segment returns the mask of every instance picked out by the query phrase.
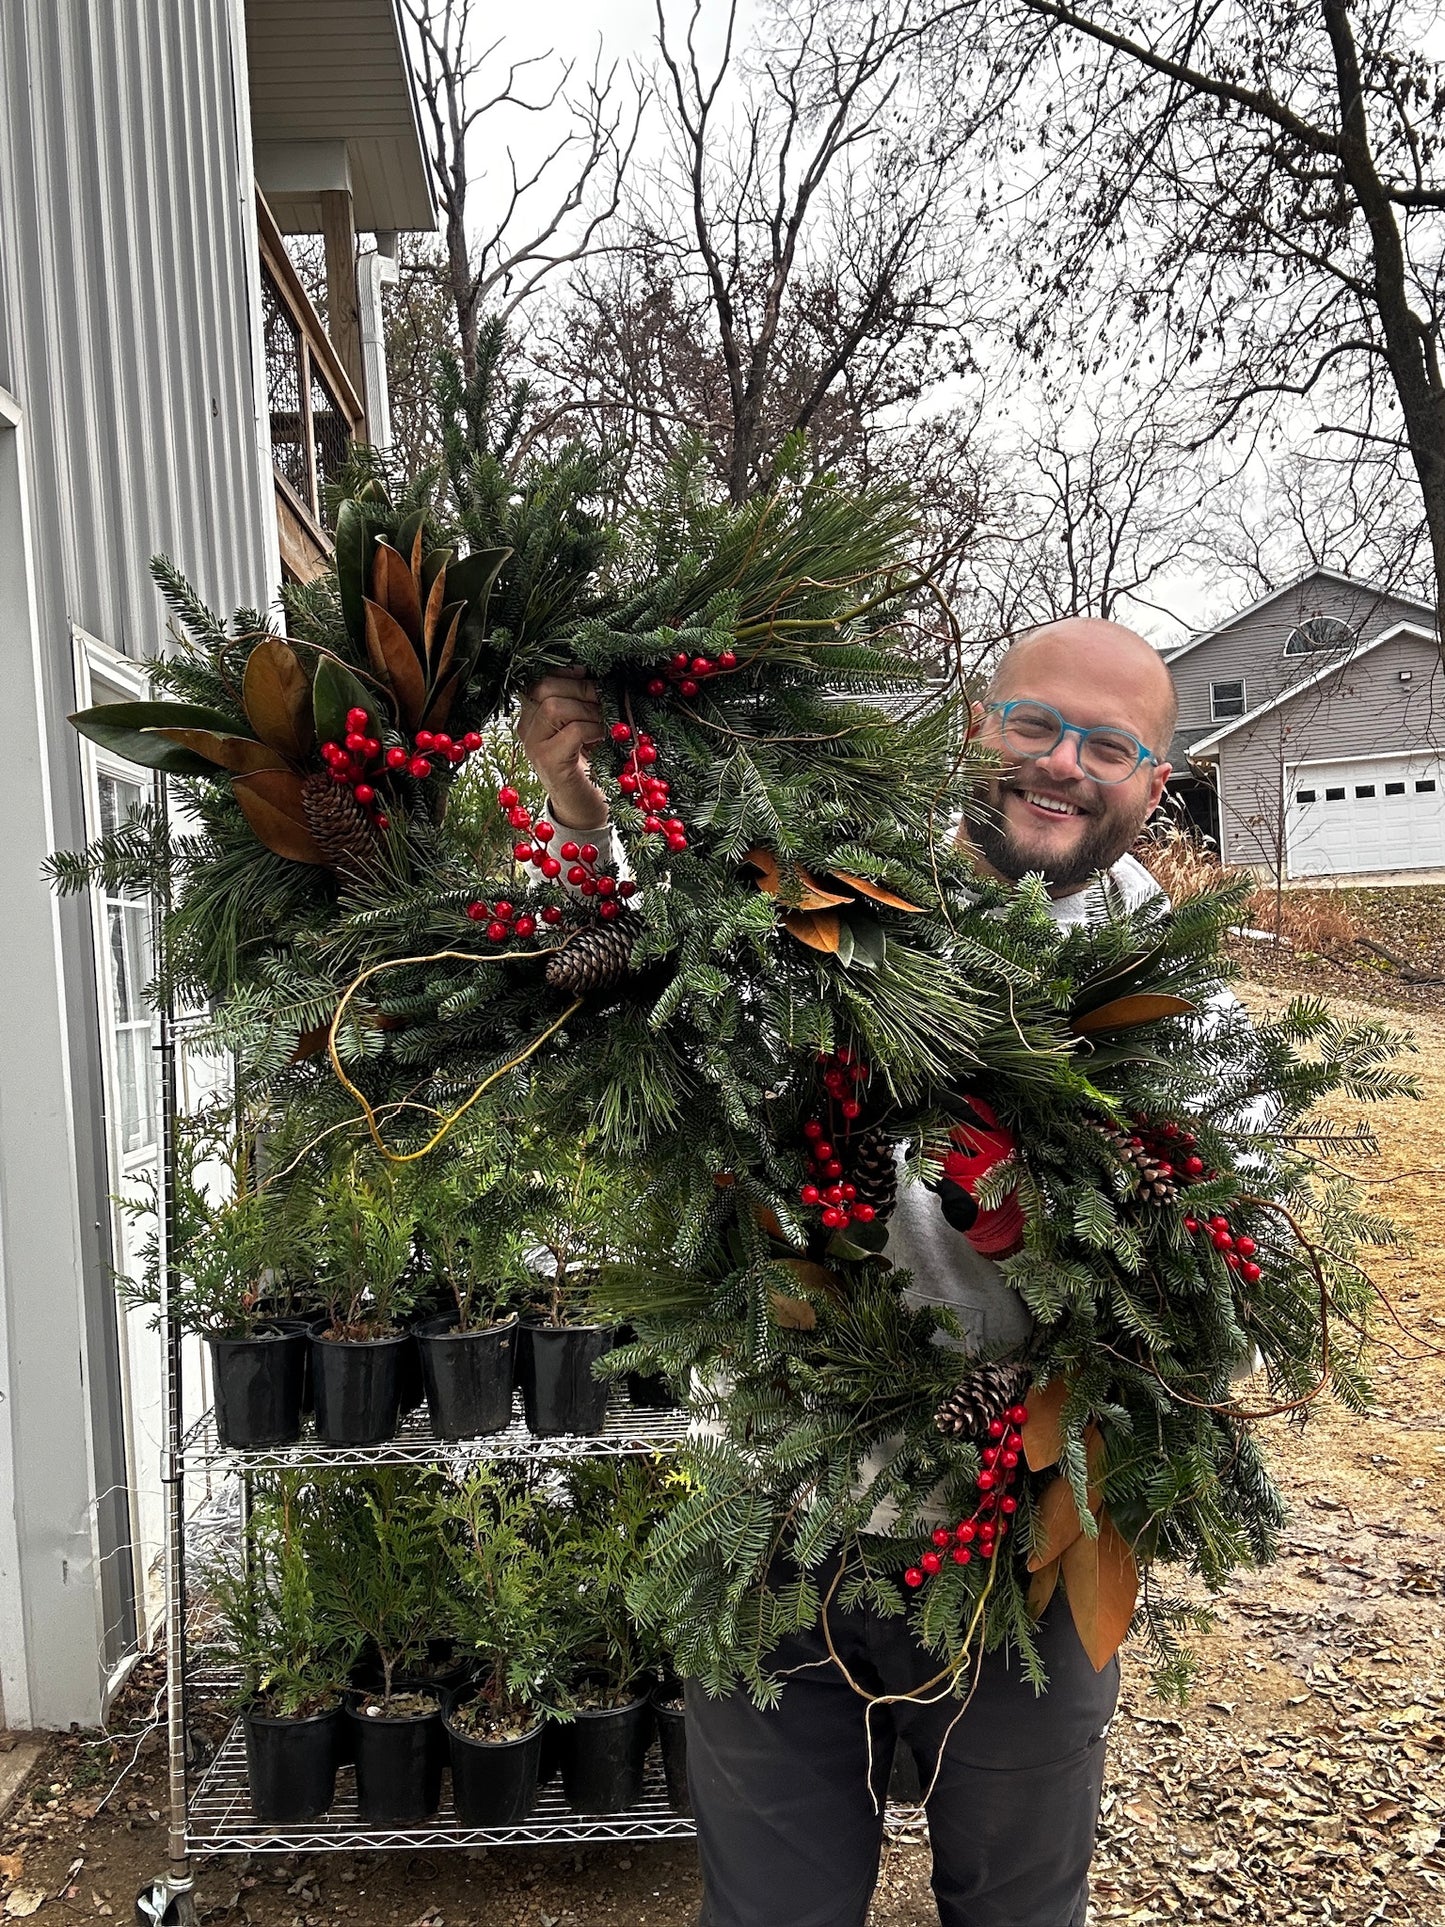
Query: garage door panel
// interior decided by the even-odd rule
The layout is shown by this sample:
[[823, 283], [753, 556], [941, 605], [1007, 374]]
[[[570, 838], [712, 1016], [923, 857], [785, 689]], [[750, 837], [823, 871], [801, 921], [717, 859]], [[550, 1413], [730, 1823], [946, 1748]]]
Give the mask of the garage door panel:
[[1289, 875], [1301, 877], [1445, 867], [1445, 780], [1440, 751], [1417, 751], [1410, 754], [1336, 763], [1317, 762], [1296, 765], [1287, 772], [1286, 822]]

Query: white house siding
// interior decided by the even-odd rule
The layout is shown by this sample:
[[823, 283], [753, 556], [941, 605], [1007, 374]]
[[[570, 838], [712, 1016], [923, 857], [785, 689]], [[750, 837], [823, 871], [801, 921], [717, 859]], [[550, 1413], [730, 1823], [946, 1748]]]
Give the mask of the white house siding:
[[[76, 703], [72, 624], [129, 659], [156, 653], [164, 632], [163, 608], [146, 570], [153, 551], [172, 554], [215, 606], [264, 605], [278, 573], [266, 425], [256, 379], [256, 271], [240, 0], [166, 0], [147, 7], [104, 0], [5, 0], [0, 7], [0, 388], [13, 397], [28, 447], [28, 537], [11, 502], [0, 557], [28, 548], [35, 647], [29, 754], [0, 759], [0, 813], [7, 825], [10, 933], [43, 933], [57, 914], [58, 969], [43, 949], [6, 953], [5, 971], [52, 972], [53, 1008], [27, 1024], [0, 1010], [0, 1311], [0, 1433], [0, 1503], [14, 1531], [0, 1530], [0, 1598], [19, 1609], [0, 1618], [0, 1667], [10, 1724], [59, 1725], [98, 1717], [106, 1675], [134, 1636], [119, 1335], [109, 1269], [112, 1253], [97, 984], [89, 905], [71, 898], [55, 909], [37, 871], [49, 845], [77, 846], [86, 838], [79, 741], [63, 720]], [[15, 1196], [20, 1149], [55, 1175], [44, 1194]], [[11, 627], [0, 634], [7, 670], [20, 676], [27, 644]], [[35, 1262], [34, 1220], [51, 1217], [47, 1262]]]
[[[1218, 745], [1223, 855], [1227, 862], [1273, 869], [1284, 857], [1283, 771], [1299, 762], [1329, 762], [1439, 747], [1445, 740], [1445, 686], [1438, 649], [1432, 639], [1419, 631], [1393, 638], [1315, 686], [1298, 692], [1247, 728], [1224, 737]], [[1401, 670], [1409, 672], [1410, 681], [1401, 683]]]
[[1176, 763], [1183, 768], [1181, 749], [1213, 733], [1220, 726], [1211, 713], [1211, 685], [1214, 681], [1245, 680], [1245, 710], [1252, 710], [1319, 670], [1327, 659], [1322, 655], [1285, 656], [1284, 647], [1291, 630], [1317, 615], [1340, 618], [1353, 630], [1358, 646], [1404, 620], [1429, 627], [1429, 611], [1417, 602], [1319, 571], [1231, 621], [1170, 659], [1180, 706], [1176, 737]]

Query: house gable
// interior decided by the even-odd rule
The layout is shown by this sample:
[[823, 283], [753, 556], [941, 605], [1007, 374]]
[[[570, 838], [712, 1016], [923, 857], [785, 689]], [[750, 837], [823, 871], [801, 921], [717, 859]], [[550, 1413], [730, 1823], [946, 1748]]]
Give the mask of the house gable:
[[1354, 641], [1334, 661], [1350, 660], [1362, 646], [1405, 622], [1427, 631], [1433, 627], [1433, 613], [1425, 604], [1325, 570], [1314, 570], [1173, 652], [1167, 660], [1179, 697], [1179, 719], [1170, 757], [1177, 770], [1186, 767], [1190, 747], [1273, 700], [1288, 689], [1316, 677], [1333, 659], [1324, 653], [1286, 655], [1285, 646], [1293, 630], [1312, 619], [1327, 617], [1345, 623]]

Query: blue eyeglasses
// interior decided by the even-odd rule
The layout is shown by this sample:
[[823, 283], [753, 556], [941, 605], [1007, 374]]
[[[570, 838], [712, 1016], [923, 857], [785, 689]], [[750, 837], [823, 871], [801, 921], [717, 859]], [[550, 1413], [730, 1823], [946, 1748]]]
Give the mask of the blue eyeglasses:
[[1018, 699], [986, 705], [989, 712], [998, 715], [1003, 742], [1010, 751], [1028, 761], [1049, 755], [1068, 734], [1078, 738], [1077, 753], [1080, 770], [1092, 780], [1102, 784], [1117, 784], [1130, 778], [1145, 761], [1158, 764], [1158, 756], [1127, 731], [1109, 726], [1087, 728], [1067, 722], [1055, 708], [1034, 699]]

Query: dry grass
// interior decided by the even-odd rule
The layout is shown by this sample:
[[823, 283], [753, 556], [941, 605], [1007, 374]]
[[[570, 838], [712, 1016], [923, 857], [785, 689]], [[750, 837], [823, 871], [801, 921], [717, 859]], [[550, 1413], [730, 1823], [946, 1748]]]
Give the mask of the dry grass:
[[[1342, 902], [1330, 894], [1280, 891], [1264, 883], [1254, 889], [1245, 912], [1245, 921], [1297, 950], [1315, 953], [1348, 952], [1362, 933], [1360, 924]], [[1189, 829], [1172, 822], [1153, 827], [1137, 844], [1134, 853], [1175, 903], [1216, 884], [1227, 874], [1218, 857]]]

